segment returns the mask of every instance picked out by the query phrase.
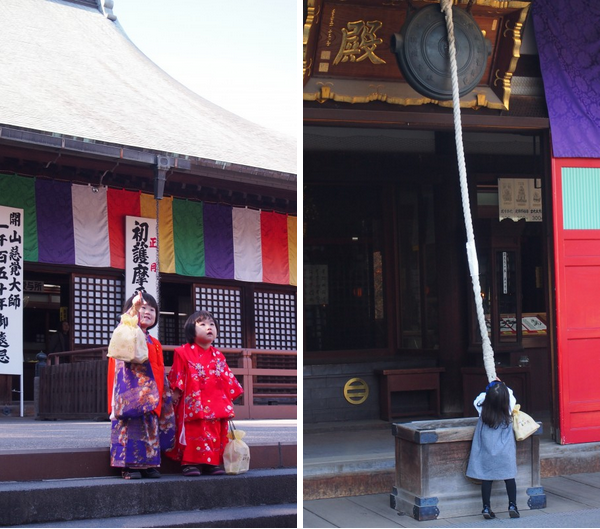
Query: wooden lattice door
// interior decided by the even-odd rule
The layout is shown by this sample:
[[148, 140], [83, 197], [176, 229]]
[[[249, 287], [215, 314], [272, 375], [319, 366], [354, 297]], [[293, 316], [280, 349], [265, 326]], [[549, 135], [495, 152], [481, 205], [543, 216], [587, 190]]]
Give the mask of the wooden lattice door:
[[74, 349], [107, 346], [113, 331], [119, 321], [124, 301], [124, 283], [122, 279], [108, 276], [72, 274], [72, 283], [73, 345]]

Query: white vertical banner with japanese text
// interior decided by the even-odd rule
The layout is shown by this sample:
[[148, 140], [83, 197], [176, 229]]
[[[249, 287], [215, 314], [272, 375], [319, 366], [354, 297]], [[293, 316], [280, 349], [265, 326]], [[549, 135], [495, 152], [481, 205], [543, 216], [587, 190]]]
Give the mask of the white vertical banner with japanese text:
[[[158, 251], [158, 245], [156, 225], [156, 219], [126, 216], [125, 245], [125, 294], [127, 298], [135, 292], [140, 290], [151, 294], [159, 302], [157, 291]], [[158, 337], [158, 325], [149, 331], [154, 337]]]
[[23, 228], [24, 219], [23, 210], [0, 206], [0, 375], [16, 375], [23, 376]]

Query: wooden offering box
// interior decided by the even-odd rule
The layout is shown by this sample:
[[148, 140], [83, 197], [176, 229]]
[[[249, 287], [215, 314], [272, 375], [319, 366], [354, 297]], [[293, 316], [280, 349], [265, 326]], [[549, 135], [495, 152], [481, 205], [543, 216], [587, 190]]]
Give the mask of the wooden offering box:
[[[421, 521], [441, 518], [477, 514], [482, 511], [481, 488], [480, 483], [469, 479], [465, 474], [477, 418], [459, 418], [394, 424], [392, 432], [395, 437], [396, 469], [395, 483], [390, 499], [391, 508]], [[517, 443], [517, 504], [520, 510], [546, 508], [546, 496], [540, 482], [539, 437], [541, 433], [541, 427], [536, 434], [523, 441]], [[508, 510], [508, 502], [504, 481], [495, 481], [492, 488], [491, 507], [496, 513]]]

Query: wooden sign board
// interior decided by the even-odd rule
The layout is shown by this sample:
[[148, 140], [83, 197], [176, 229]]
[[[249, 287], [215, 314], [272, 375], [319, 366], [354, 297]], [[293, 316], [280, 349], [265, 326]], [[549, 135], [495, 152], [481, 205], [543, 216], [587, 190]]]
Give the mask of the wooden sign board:
[[[324, 5], [315, 59], [314, 77], [332, 77], [403, 80], [390, 44], [393, 34], [399, 33], [406, 19], [407, 9], [402, 5], [395, 5], [387, 7], [328, 3]], [[488, 39], [495, 43], [498, 31], [499, 16], [493, 17], [477, 17], [476, 21]], [[481, 84], [489, 84], [492, 58], [490, 56]]]

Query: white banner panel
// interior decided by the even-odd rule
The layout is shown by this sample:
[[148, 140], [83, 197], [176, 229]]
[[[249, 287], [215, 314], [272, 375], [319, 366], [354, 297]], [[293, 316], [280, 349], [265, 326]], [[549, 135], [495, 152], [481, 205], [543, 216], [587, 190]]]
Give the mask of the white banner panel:
[[18, 209], [0, 206], [0, 374], [7, 375], [23, 375], [23, 233], [24, 216], [22, 209]]
[[[156, 219], [126, 216], [125, 247], [125, 277], [126, 283], [125, 294], [127, 298], [135, 292], [141, 290], [150, 294], [159, 302], [157, 294], [158, 247], [156, 225]], [[158, 337], [158, 325], [150, 331], [154, 337]]]
[[234, 267], [236, 280], [252, 282], [263, 282], [261, 234], [261, 226], [260, 211], [243, 208], [238, 208], [234, 207], [232, 212], [234, 254]]

